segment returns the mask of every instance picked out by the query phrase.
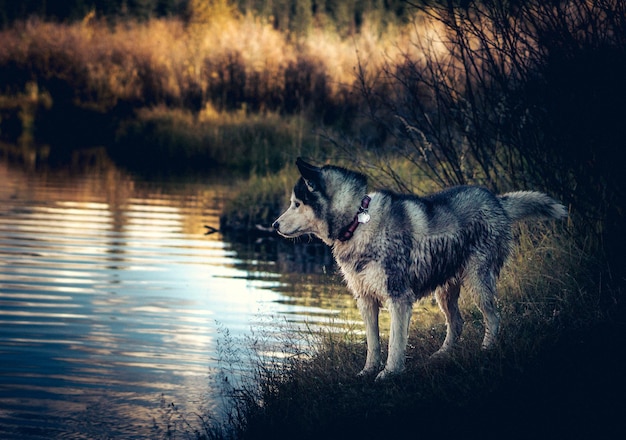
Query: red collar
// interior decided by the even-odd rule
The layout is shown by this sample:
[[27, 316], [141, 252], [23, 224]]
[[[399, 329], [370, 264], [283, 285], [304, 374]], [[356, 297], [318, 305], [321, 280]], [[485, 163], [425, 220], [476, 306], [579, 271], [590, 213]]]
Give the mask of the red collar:
[[355, 216], [353, 220], [343, 231], [338, 239], [342, 242], [349, 241], [347, 240], [351, 239], [355, 231], [360, 223], [365, 223], [369, 222], [370, 218], [368, 211], [368, 207], [371, 199], [367, 194], [361, 201], [361, 205], [358, 212]]

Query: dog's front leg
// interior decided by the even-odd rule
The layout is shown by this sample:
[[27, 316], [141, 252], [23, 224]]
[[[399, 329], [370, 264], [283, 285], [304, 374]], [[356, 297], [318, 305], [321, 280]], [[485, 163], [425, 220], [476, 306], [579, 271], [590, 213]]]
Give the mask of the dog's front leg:
[[372, 374], [380, 370], [381, 362], [381, 351], [379, 333], [379, 305], [378, 300], [365, 296], [359, 296], [357, 299], [357, 304], [365, 324], [367, 345], [367, 353], [366, 362], [364, 367], [358, 375], [361, 376]]
[[405, 352], [408, 340], [408, 334], [412, 308], [412, 303], [408, 301], [400, 299], [399, 300], [389, 299], [388, 305], [391, 321], [389, 341], [388, 356], [385, 368], [378, 375], [376, 380], [380, 380], [385, 378], [390, 375], [402, 372], [405, 367]]

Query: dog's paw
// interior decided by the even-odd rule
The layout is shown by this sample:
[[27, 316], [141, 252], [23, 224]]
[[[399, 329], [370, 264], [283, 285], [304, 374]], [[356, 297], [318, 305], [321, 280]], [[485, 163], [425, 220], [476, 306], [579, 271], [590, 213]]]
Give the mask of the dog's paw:
[[403, 370], [390, 370], [386, 368], [381, 371], [380, 371], [376, 377], [375, 381], [378, 382], [387, 380], [402, 373]]
[[450, 357], [450, 354], [451, 350], [447, 348], [446, 349], [442, 348], [436, 352], [432, 354], [429, 358], [429, 361], [434, 362], [444, 360]]
[[392, 372], [391, 374], [388, 370], [381, 370], [376, 377], [375, 381], [378, 382], [383, 381], [387, 379], [391, 376]]
[[357, 375], [357, 377], [367, 377], [375, 375], [380, 369], [381, 368], [377, 368], [373, 367], [371, 368], [363, 368]]

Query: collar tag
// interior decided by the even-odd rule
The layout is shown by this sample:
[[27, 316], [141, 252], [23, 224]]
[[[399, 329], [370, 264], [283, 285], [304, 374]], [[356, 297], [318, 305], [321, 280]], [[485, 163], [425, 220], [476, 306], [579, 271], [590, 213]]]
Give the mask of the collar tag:
[[358, 212], [355, 216], [351, 224], [346, 227], [338, 238], [339, 241], [344, 242], [350, 239], [353, 235], [359, 224], [369, 223], [370, 219], [370, 216], [368, 212], [368, 209], [371, 198], [366, 195], [362, 200], [361, 205]]
[[358, 223], [360, 223], [364, 224], [369, 222], [370, 220], [370, 216], [366, 209], [363, 211], [358, 213], [357, 218]]
[[368, 223], [370, 220], [370, 216], [368, 212], [369, 202], [370, 204], [371, 199], [370, 197], [366, 195], [362, 200], [359, 210], [356, 217], [357, 222], [363, 224]]

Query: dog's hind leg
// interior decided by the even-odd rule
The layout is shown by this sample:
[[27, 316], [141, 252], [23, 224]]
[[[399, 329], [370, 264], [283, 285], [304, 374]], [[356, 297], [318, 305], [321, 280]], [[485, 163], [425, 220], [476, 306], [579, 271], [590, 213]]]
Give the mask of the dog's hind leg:
[[367, 345], [367, 353], [366, 362], [364, 367], [359, 374], [359, 376], [367, 375], [379, 371], [381, 364], [381, 350], [379, 332], [379, 304], [377, 299], [365, 296], [361, 296], [357, 298], [357, 304], [365, 324]]
[[460, 295], [460, 282], [456, 279], [448, 281], [445, 285], [438, 287], [435, 291], [435, 297], [440, 308], [445, 316], [447, 329], [446, 330], [446, 337], [440, 349], [431, 356], [435, 357], [440, 356], [449, 352], [461, 334], [464, 322], [461, 315], [458, 304], [458, 300]]
[[402, 372], [405, 367], [405, 353], [408, 340], [408, 334], [412, 307], [412, 303], [406, 299], [389, 299], [388, 304], [391, 320], [388, 355], [387, 361], [384, 370], [379, 373], [376, 380], [380, 380], [390, 375]]
[[493, 270], [490, 268], [481, 269], [475, 266], [468, 269], [468, 287], [473, 290], [476, 296], [477, 305], [483, 315], [485, 328], [485, 332], [482, 344], [482, 349], [487, 349], [492, 348], [496, 341], [499, 332], [500, 318], [496, 302], [496, 277]]

